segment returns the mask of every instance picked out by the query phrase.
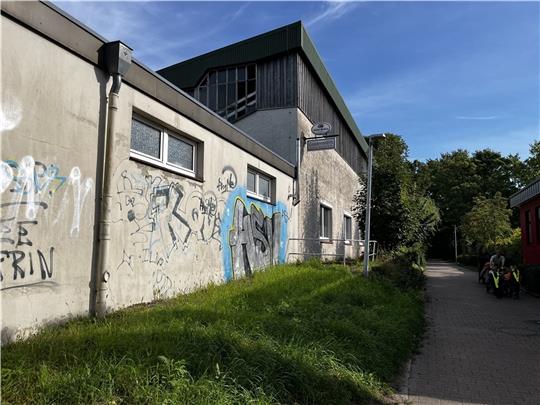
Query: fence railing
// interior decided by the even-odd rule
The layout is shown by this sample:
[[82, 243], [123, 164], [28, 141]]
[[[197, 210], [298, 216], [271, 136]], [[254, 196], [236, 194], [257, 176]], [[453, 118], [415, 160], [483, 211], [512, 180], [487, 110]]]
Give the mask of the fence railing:
[[[359, 239], [344, 239], [326, 238], [322, 239], [318, 238], [288, 238], [288, 242], [303, 242], [303, 249], [298, 249], [301, 251], [295, 252], [289, 252], [287, 256], [287, 262], [291, 256], [305, 256], [322, 257], [326, 256], [333, 257], [342, 257], [344, 264], [346, 261], [347, 257], [359, 258], [364, 254], [365, 240]], [[335, 248], [338, 250], [343, 250], [343, 252], [329, 253], [323, 252], [323, 246], [335, 243], [333, 242], [342, 243]], [[373, 240], [369, 240], [369, 254], [370, 260], [374, 260], [376, 256], [377, 241]], [[320, 244], [320, 252], [313, 252], [312, 249], [306, 251], [305, 244], [307, 242]]]

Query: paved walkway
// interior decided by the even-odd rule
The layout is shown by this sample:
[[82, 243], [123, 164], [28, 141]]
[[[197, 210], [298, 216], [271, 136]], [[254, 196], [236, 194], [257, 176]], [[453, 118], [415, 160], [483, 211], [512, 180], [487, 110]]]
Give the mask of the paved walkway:
[[401, 392], [407, 403], [420, 404], [500, 404], [540, 405], [540, 299], [522, 294], [520, 301], [507, 298], [499, 300], [485, 292], [484, 286], [477, 283], [477, 273], [445, 262], [433, 262], [428, 263], [427, 274], [427, 302], [426, 313], [428, 325], [426, 337], [418, 355], [412, 360]]

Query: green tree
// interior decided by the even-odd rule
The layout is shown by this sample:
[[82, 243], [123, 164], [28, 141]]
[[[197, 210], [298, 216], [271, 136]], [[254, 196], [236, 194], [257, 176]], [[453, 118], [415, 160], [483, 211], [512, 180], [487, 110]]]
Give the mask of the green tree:
[[520, 160], [518, 155], [512, 155], [504, 156], [499, 152], [494, 151], [490, 149], [486, 149], [473, 152], [472, 158], [475, 168], [475, 174], [479, 180], [478, 189], [479, 193], [491, 198], [498, 192], [507, 197], [517, 191], [520, 187], [519, 173], [523, 171], [524, 167], [524, 163]]
[[[411, 246], [416, 243], [424, 244], [435, 231], [439, 221], [439, 213], [435, 203], [429, 198], [417, 190], [422, 190], [414, 185], [414, 168], [408, 160], [408, 147], [400, 136], [390, 134], [383, 140], [377, 140], [374, 146], [374, 160], [373, 171], [371, 235], [384, 250], [391, 251], [401, 246]], [[355, 197], [355, 217], [363, 226], [365, 211], [365, 177], [360, 177], [361, 188]]]
[[512, 229], [510, 221], [511, 211], [508, 207], [507, 198], [503, 197], [500, 193], [496, 193], [495, 197], [489, 198], [482, 196], [475, 197], [473, 207], [463, 218], [461, 228], [463, 234], [468, 244], [478, 249], [486, 249], [491, 250], [499, 247], [497, 242], [512, 236]]
[[525, 161], [522, 169], [520, 178], [522, 187], [523, 186], [531, 182], [540, 176], [540, 141], [537, 140], [530, 144], [530, 155]]
[[435, 160], [428, 160], [416, 176], [423, 176], [424, 185], [427, 189], [428, 195], [434, 200], [440, 211], [443, 226], [451, 226], [459, 224], [460, 220], [471, 208], [473, 204], [473, 198], [479, 194], [480, 190], [479, 184], [481, 179], [476, 172], [476, 166], [474, 161], [468, 152], [464, 150], [457, 150], [457, 151], [442, 154], [440, 158]]

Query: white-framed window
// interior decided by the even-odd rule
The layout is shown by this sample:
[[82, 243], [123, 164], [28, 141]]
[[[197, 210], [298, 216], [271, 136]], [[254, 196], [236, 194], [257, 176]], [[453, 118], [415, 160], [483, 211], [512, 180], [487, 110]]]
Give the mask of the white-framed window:
[[351, 244], [352, 238], [352, 217], [349, 213], [344, 213], [343, 224], [345, 244]]
[[332, 237], [332, 207], [328, 204], [320, 202], [320, 240], [330, 240]]
[[272, 202], [273, 200], [274, 179], [267, 175], [261, 172], [250, 167], [248, 167], [247, 174], [247, 195], [268, 202]]
[[192, 177], [196, 177], [197, 159], [197, 143], [180, 135], [165, 129], [145, 119], [138, 117], [132, 117], [131, 135], [130, 156], [142, 161], [157, 165], [175, 172]]

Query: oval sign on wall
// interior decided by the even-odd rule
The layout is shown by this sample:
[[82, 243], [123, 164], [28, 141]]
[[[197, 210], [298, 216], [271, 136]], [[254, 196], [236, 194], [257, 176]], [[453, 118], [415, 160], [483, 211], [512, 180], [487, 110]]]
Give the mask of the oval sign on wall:
[[331, 128], [331, 124], [330, 124], [326, 122], [321, 122], [314, 124], [311, 129], [311, 131], [314, 135], [318, 136], [322, 136], [326, 135], [330, 132]]

